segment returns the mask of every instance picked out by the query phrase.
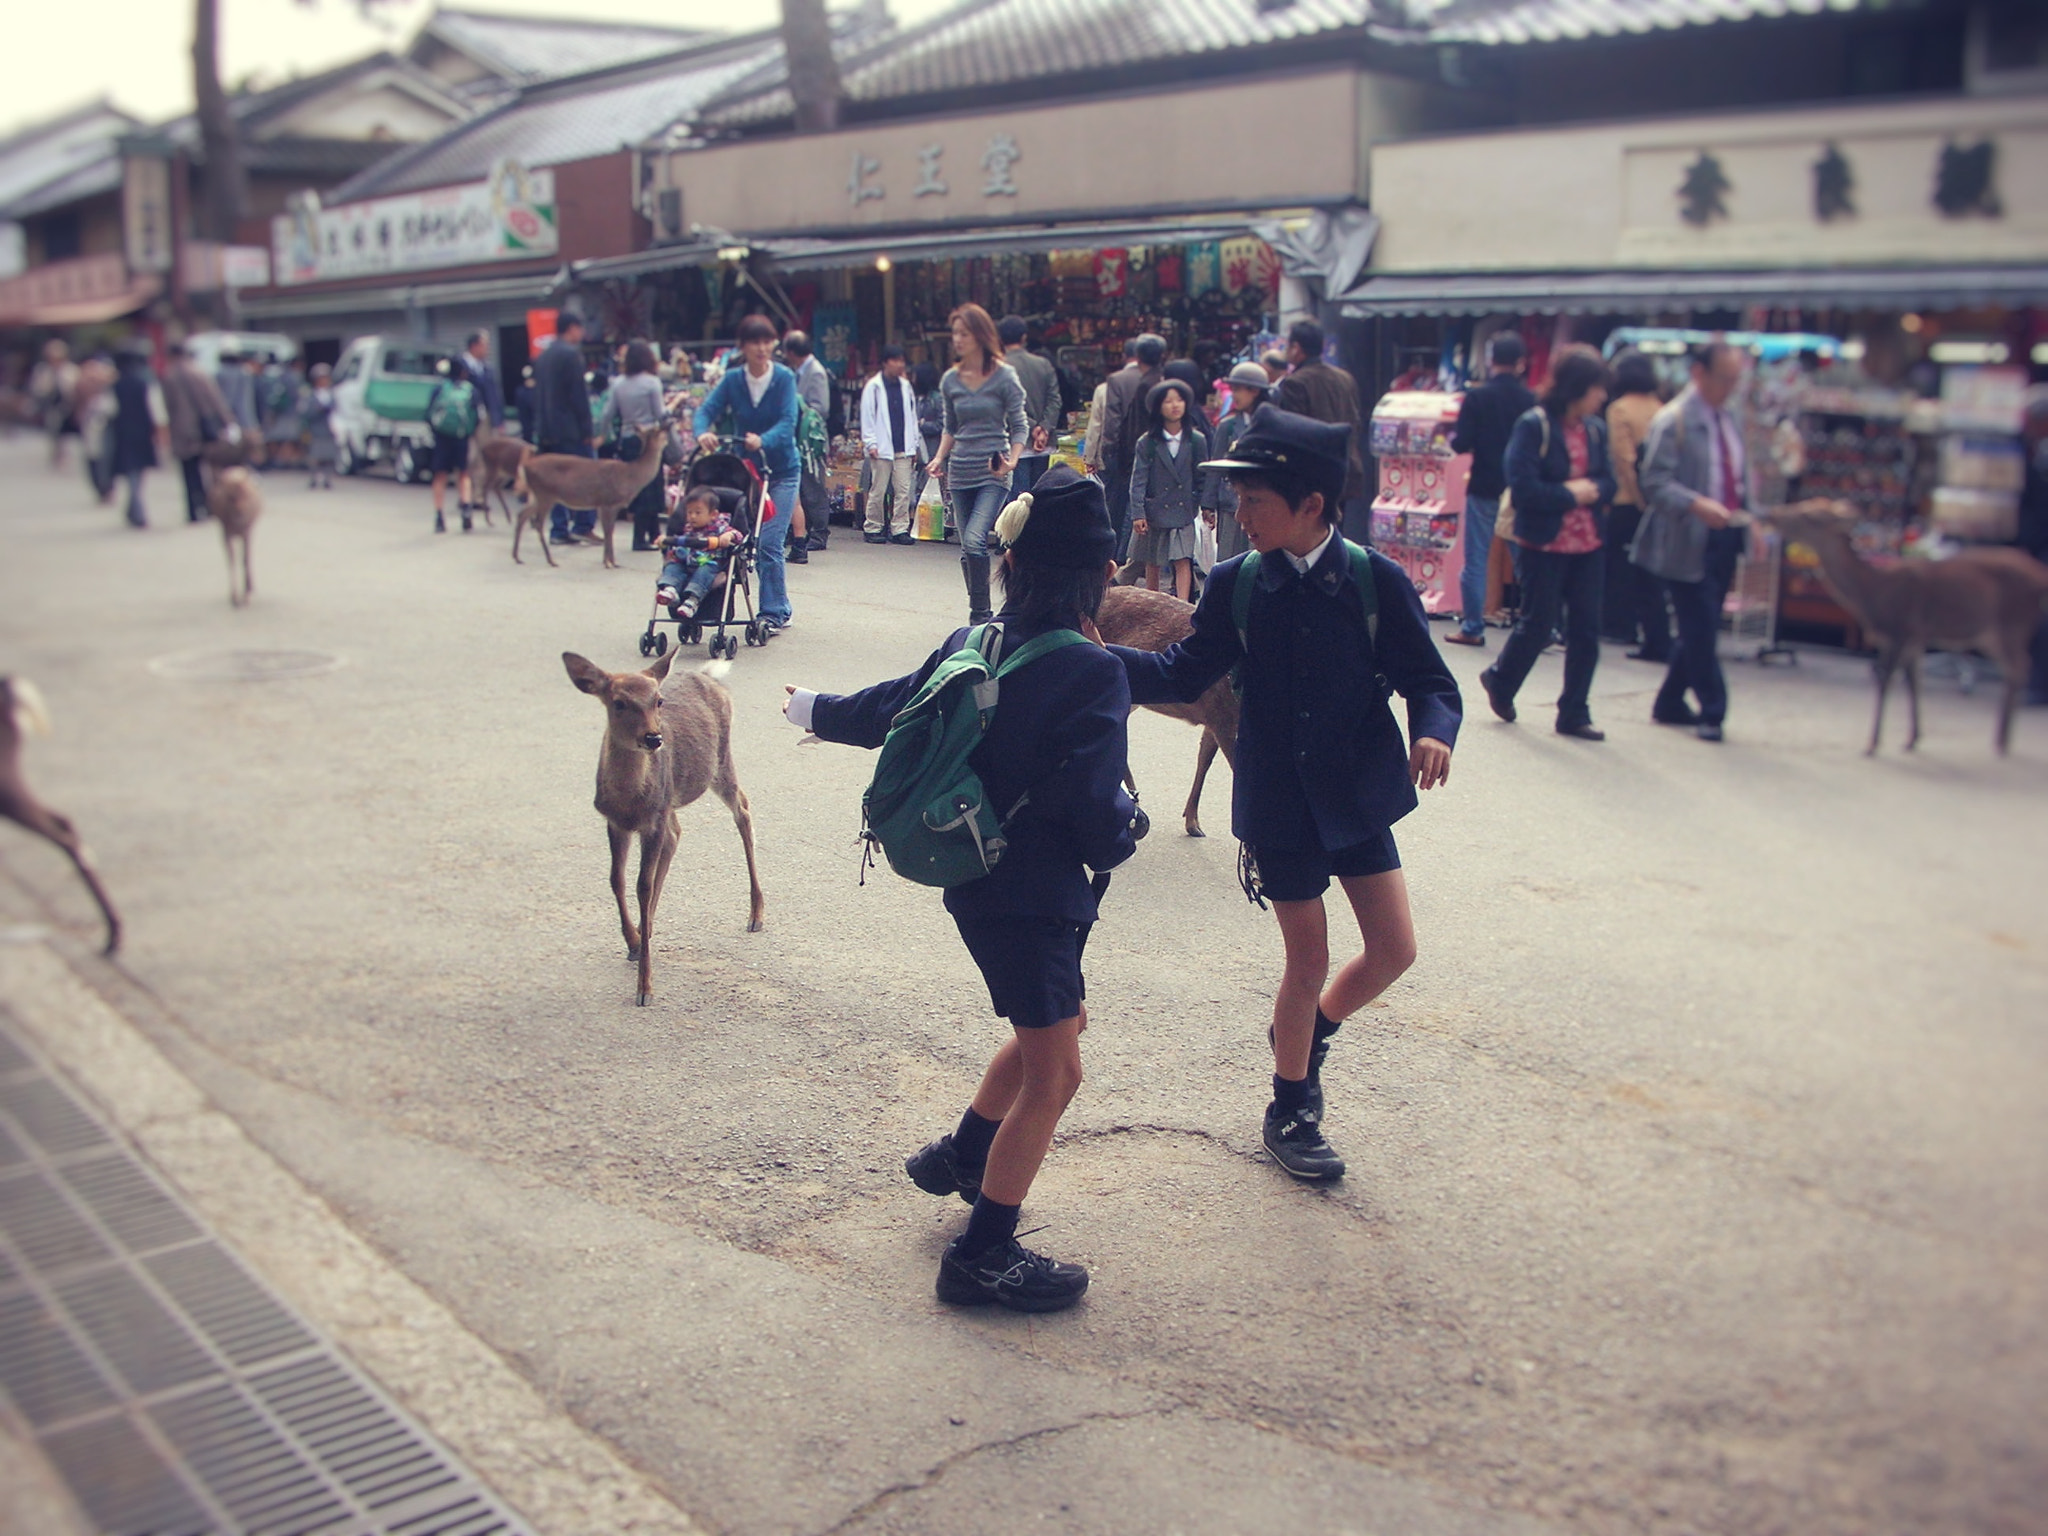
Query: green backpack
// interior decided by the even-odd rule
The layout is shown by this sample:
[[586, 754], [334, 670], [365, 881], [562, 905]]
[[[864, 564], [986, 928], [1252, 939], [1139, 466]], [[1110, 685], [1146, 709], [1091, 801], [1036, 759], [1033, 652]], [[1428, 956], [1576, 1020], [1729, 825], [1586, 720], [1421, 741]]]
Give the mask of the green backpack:
[[468, 381], [457, 379], [441, 384], [428, 413], [428, 423], [431, 429], [445, 436], [467, 438], [476, 431], [478, 420], [476, 389]]
[[[1377, 594], [1369, 553], [1359, 545], [1346, 540], [1344, 546], [1349, 556], [1351, 573], [1368, 633], [1368, 644], [1376, 649], [1378, 621]], [[1248, 652], [1248, 618], [1261, 556], [1255, 550], [1244, 557], [1235, 576], [1232, 594], [1232, 621], [1242, 649]]]
[[988, 804], [983, 785], [968, 759], [984, 738], [993, 717], [1002, 678], [1053, 651], [1088, 641], [1074, 630], [1053, 630], [1030, 640], [1008, 658], [1002, 656], [1003, 635], [999, 625], [976, 625], [961, 648], [943, 659], [919, 692], [894, 718], [881, 748], [875, 774], [863, 800], [863, 832], [870, 864], [877, 845], [895, 872], [919, 884], [949, 889], [990, 874], [1006, 849], [1005, 827], [1029, 798], [1028, 793], [999, 817]]

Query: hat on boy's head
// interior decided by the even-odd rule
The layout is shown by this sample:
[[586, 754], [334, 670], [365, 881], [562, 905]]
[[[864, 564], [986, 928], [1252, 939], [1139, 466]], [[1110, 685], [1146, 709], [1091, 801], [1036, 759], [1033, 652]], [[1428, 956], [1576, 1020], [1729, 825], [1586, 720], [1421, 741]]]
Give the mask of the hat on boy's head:
[[1311, 491], [1321, 491], [1333, 513], [1345, 482], [1349, 458], [1349, 428], [1341, 424], [1325, 423], [1263, 403], [1253, 412], [1246, 430], [1225, 458], [1204, 462], [1200, 469], [1229, 472], [1283, 471]]
[[1031, 565], [1076, 569], [1102, 565], [1112, 557], [1116, 538], [1107, 511], [1102, 483], [1063, 465], [1047, 471], [1031, 490], [1008, 504], [997, 521], [996, 534], [1005, 547], [1016, 551], [1020, 560]]

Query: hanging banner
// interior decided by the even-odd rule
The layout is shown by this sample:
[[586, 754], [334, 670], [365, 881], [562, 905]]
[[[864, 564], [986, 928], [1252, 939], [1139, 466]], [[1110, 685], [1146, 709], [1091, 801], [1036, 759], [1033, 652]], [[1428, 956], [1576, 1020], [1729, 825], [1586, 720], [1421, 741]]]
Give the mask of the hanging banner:
[[819, 304], [812, 312], [812, 337], [819, 359], [829, 372], [842, 379], [847, 378], [857, 337], [857, 310], [855, 304]]
[[1196, 243], [1188, 248], [1186, 287], [1188, 293], [1197, 296], [1219, 290], [1222, 285], [1221, 247], [1217, 241]]
[[1102, 298], [1120, 298], [1125, 295], [1128, 284], [1128, 252], [1122, 248], [1096, 251], [1093, 264], [1098, 296]]
[[517, 160], [500, 159], [488, 181], [325, 208], [312, 198], [296, 199], [290, 211], [272, 220], [275, 279], [282, 286], [347, 277], [553, 255], [559, 247], [553, 170], [527, 170]]

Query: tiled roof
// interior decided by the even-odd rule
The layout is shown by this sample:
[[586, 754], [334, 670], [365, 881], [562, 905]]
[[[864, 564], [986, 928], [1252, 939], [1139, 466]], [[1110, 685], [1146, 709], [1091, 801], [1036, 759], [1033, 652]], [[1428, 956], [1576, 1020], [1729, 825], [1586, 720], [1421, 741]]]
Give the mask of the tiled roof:
[[82, 169], [105, 159], [116, 137], [142, 128], [141, 122], [103, 99], [24, 127], [0, 142], [0, 208], [21, 201]]
[[423, 145], [407, 148], [327, 194], [329, 203], [482, 180], [499, 157], [512, 156], [531, 166], [547, 166], [598, 155], [660, 137], [671, 125], [690, 120], [703, 103], [756, 70], [771, 53], [780, 57], [780, 39], [775, 33], [758, 33], [702, 46], [671, 57], [527, 88], [513, 99]]
[[[1264, 11], [1252, 0], [965, 0], [962, 5], [867, 49], [842, 67], [845, 96], [854, 103], [902, 100], [1304, 42], [1343, 36], [1391, 45], [1457, 43], [1492, 46], [1560, 41], [1717, 23], [1855, 10], [1878, 0], [1298, 0]], [[776, 122], [792, 112], [788, 92], [779, 78], [734, 90], [703, 113], [706, 125], [737, 129]]]
[[713, 34], [701, 29], [578, 19], [511, 16], [439, 7], [425, 24], [423, 32], [475, 59], [514, 85], [550, 79], [650, 58], [710, 39]]

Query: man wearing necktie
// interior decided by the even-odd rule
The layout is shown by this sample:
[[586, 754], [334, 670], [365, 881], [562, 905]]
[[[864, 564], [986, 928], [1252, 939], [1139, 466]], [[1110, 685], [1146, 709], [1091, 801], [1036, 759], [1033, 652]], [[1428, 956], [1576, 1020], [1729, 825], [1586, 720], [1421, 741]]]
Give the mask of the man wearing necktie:
[[1716, 654], [1721, 613], [1743, 544], [1750, 484], [1740, 422], [1729, 406], [1748, 367], [1745, 353], [1726, 342], [1714, 341], [1693, 350], [1690, 386], [1658, 413], [1649, 430], [1640, 479], [1646, 510], [1698, 520], [1707, 530], [1697, 568], [1664, 580], [1679, 630], [1665, 679], [1652, 708], [1653, 719], [1662, 724], [1691, 726], [1704, 741], [1721, 741], [1727, 704], [1726, 683]]

